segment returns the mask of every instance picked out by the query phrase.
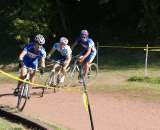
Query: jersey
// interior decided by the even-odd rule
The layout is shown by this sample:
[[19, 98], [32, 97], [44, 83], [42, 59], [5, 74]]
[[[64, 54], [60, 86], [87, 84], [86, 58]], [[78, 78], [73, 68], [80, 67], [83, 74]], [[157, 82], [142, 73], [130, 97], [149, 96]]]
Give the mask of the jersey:
[[42, 59], [40, 58], [45, 58], [46, 56], [46, 52], [44, 48], [42, 47], [40, 50], [36, 51], [35, 50], [35, 44], [33, 43], [29, 43], [31, 44], [26, 45], [23, 50], [24, 51], [26, 51], [26, 55], [24, 56], [23, 61], [25, 66], [30, 67], [34, 69], [38, 66], [38, 60]]
[[86, 51], [87, 50], [90, 48], [91, 48], [91, 52], [92, 52], [96, 53], [96, 49], [95, 44], [91, 38], [88, 38], [87, 41], [83, 42], [85, 41], [82, 41], [79, 37], [77, 40], [77, 43], [82, 45]]
[[72, 51], [69, 45], [65, 45], [64, 48], [62, 48], [60, 47], [60, 43], [55, 43], [52, 48], [56, 50], [64, 57], [70, 57], [72, 53]]

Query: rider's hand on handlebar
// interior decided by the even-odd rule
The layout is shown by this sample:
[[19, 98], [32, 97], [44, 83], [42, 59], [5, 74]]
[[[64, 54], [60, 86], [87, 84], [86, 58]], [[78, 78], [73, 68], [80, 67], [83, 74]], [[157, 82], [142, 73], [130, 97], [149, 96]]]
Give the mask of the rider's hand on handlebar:
[[82, 56], [80, 57], [79, 58], [79, 63], [82, 64], [84, 60], [84, 57]]

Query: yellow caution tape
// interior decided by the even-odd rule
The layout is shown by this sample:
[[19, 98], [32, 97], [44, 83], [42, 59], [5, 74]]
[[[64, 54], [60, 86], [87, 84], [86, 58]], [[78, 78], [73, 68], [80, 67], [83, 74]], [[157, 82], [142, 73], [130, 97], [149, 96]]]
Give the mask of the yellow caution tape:
[[[150, 49], [147, 51], [160, 51], [160, 49]], [[147, 49], [144, 49], [145, 52]]]
[[0, 69], [0, 73], [1, 73], [6, 76], [18, 81], [19, 81], [30, 84], [37, 87], [41, 87], [48, 88], [53, 88], [45, 85], [33, 83], [32, 82], [23, 80], [18, 77], [15, 76], [5, 72], [1, 70]]
[[88, 112], [88, 98], [85, 92], [83, 94], [83, 100], [85, 111]]

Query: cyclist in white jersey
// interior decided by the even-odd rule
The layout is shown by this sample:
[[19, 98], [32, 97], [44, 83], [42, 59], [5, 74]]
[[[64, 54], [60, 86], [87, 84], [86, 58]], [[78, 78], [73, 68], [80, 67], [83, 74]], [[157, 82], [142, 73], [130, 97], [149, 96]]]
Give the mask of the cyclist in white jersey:
[[[64, 75], [66, 71], [66, 69], [68, 66], [71, 60], [72, 52], [72, 51], [69, 45], [68, 44], [68, 39], [65, 37], [61, 37], [58, 43], [54, 43], [52, 48], [48, 54], [47, 57], [47, 59], [50, 59], [51, 55], [56, 51], [58, 51], [60, 54], [60, 56], [55, 59], [59, 61], [62, 63], [63, 63], [63, 67], [62, 71], [63, 75], [60, 80], [60, 83], [64, 84], [62, 83], [64, 83], [65, 75]], [[54, 65], [53, 68], [54, 70]]]
[[[96, 50], [95, 44], [91, 38], [89, 38], [89, 34], [87, 30], [83, 30], [80, 32], [80, 36], [77, 38], [72, 47], [72, 51], [77, 44], [81, 44], [82, 45], [84, 49], [80, 52], [79, 62], [80, 64], [84, 64], [84, 76], [86, 80], [86, 76], [87, 77], [90, 65], [94, 59], [96, 55], [97, 51]], [[80, 79], [80, 83], [82, 83], [82, 79]]]

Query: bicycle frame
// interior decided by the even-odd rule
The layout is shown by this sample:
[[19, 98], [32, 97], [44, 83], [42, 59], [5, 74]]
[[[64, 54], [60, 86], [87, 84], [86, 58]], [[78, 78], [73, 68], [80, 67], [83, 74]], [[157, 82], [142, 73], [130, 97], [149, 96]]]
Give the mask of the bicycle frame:
[[[45, 84], [51, 87], [54, 87], [54, 92], [56, 92], [56, 88], [59, 84], [60, 83], [59, 78], [61, 74], [62, 67], [63, 67], [62, 63], [61, 63], [58, 61], [53, 60], [51, 61], [55, 64], [52, 66], [54, 66], [49, 75], [49, 76], [46, 81]], [[42, 91], [41, 97], [43, 97], [44, 93], [44, 92], [46, 88], [43, 88]], [[55, 69], [59, 68], [58, 69], [58, 70]]]
[[[78, 78], [79, 80], [80, 76], [80, 69], [81, 67], [79, 66], [83, 66], [83, 64], [81, 65], [79, 64], [78, 59], [77, 57], [79, 56], [76, 56], [72, 59], [74, 60], [72, 65], [70, 65], [71, 67], [70, 66], [70, 70], [69, 74], [70, 72], [70, 77], [73, 79], [75, 77], [75, 73], [78, 72], [79, 73]], [[96, 63], [91, 63], [91, 65], [90, 65], [87, 79], [92, 79], [96, 77], [98, 72], [98, 67]]]

